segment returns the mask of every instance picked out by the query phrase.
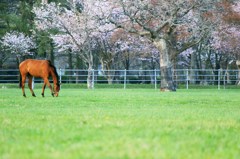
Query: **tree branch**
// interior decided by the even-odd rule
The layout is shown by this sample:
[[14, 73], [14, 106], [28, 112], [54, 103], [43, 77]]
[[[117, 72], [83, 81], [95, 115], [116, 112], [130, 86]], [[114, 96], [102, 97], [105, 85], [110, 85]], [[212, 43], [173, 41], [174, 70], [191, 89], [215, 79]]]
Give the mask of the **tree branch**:
[[183, 49], [178, 50], [178, 53], [180, 53], [188, 49], [189, 48], [190, 48], [199, 43], [205, 38], [205, 35], [209, 32], [205, 32], [204, 34], [199, 40], [190, 42], [188, 43], [184, 43], [183, 47], [181, 48]]

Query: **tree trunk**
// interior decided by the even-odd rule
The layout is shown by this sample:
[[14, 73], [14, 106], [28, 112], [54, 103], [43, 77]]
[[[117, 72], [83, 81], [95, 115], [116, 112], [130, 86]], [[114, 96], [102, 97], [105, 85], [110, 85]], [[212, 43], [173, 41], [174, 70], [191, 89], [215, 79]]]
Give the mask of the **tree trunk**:
[[[74, 58], [76, 59], [76, 63], [75, 68], [78, 69], [83, 68], [83, 62], [81, 58], [80, 58], [78, 54], [76, 54]], [[81, 71], [76, 71], [76, 77], [77, 75], [76, 80], [78, 84], [81, 79], [82, 81], [82, 77], [78, 76], [84, 73]]]
[[109, 84], [111, 85], [113, 82], [114, 74], [115, 72], [113, 70], [112, 68], [111, 70], [112, 62], [110, 62], [106, 64], [107, 73], [107, 77], [108, 83]]
[[197, 66], [197, 52], [193, 52], [191, 55], [191, 61], [190, 66], [191, 64], [190, 69], [190, 74], [189, 79], [190, 83], [195, 84], [196, 84], [197, 78], [197, 70], [196, 72]]
[[92, 65], [89, 65], [88, 71], [87, 84], [87, 88], [89, 89], [93, 89], [93, 72]]
[[113, 83], [113, 79], [114, 77], [115, 71], [112, 70], [115, 70], [111, 67], [113, 66], [112, 63], [112, 59], [109, 60], [107, 59], [106, 58], [104, 62], [103, 58], [101, 58], [100, 62], [101, 60], [101, 62], [103, 73], [105, 78], [106, 77], [108, 81], [108, 84], [112, 84]]
[[70, 50], [69, 49], [68, 56], [68, 61], [69, 69], [73, 69], [73, 63], [72, 54]]
[[238, 85], [240, 85], [240, 60], [237, 60], [236, 63], [238, 70], [238, 79], [236, 83]]
[[55, 57], [54, 56], [54, 46], [52, 41], [50, 44], [50, 50], [49, 51], [50, 55], [50, 59], [53, 64], [54, 64]]
[[154, 41], [154, 44], [158, 49], [160, 53], [160, 63], [161, 79], [161, 83], [160, 90], [163, 91], [176, 91], [175, 85], [173, 81], [172, 70], [172, 62], [171, 62], [169, 54], [170, 54], [170, 47], [165, 39], [159, 39]]
[[93, 74], [93, 57], [91, 53], [90, 53], [88, 61], [88, 70], [87, 85], [88, 90], [89, 89], [93, 89], [94, 88], [94, 84], [93, 77], [94, 79]]

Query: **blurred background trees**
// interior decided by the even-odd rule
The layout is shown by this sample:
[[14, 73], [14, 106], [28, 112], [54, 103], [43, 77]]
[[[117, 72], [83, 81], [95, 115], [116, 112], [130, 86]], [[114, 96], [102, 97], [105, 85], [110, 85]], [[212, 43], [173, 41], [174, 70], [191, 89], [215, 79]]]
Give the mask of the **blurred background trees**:
[[[163, 73], [162, 79], [166, 79], [165, 83], [160, 88], [172, 91], [175, 87], [171, 75], [171, 69], [185, 68], [192, 69], [191, 74], [199, 74], [193, 69], [233, 69], [240, 68], [240, 54], [239, 50], [240, 36], [240, 3], [234, 0], [230, 1], [223, 0], [205, 1], [180, 0], [176, 1], [156, 0], [136, 0], [132, 1], [114, 0], [102, 1], [98, 0], [94, 1], [88, 0], [38, 0], [34, 1], [30, 0], [2, 0], [0, 3], [0, 68], [18, 68], [17, 63], [26, 58], [34, 58], [49, 59], [54, 62], [58, 68], [83, 69], [89, 69], [89, 87], [91, 87], [91, 69], [101, 70], [111, 83], [111, 69], [160, 69]], [[194, 78], [190, 81], [194, 82]]]

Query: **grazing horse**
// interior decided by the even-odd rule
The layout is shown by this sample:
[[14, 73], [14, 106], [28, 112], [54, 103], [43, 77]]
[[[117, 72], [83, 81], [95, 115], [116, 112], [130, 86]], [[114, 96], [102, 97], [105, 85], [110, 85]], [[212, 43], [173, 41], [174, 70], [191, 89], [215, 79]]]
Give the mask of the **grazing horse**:
[[[50, 88], [53, 97], [56, 96], [57, 98], [60, 88], [59, 78], [55, 67], [56, 66], [53, 66], [49, 60], [40, 60], [28, 59], [20, 63], [19, 68], [20, 74], [20, 78], [19, 85], [22, 89], [23, 96], [26, 97], [25, 91], [24, 89], [26, 77], [28, 77], [28, 86], [33, 96], [35, 97], [35, 95], [32, 88], [32, 78], [35, 77], [43, 78], [44, 82], [42, 89], [42, 97], [44, 97], [44, 92], [46, 85]], [[52, 87], [48, 79], [51, 75], [52, 78], [54, 87], [53, 88], [55, 89], [52, 89]]]

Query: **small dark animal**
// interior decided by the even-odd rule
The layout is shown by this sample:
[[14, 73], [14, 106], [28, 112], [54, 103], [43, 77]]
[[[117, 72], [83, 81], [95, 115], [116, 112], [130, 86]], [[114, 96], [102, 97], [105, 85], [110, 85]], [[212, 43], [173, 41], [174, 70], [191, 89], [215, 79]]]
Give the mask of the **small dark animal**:
[[[53, 66], [49, 60], [42, 60], [28, 59], [20, 63], [19, 68], [20, 74], [20, 78], [19, 85], [22, 89], [23, 96], [26, 97], [26, 96], [24, 88], [26, 79], [27, 76], [28, 78], [28, 85], [31, 92], [33, 97], [35, 97], [35, 95], [32, 89], [32, 78], [35, 77], [43, 78], [44, 82], [42, 89], [42, 97], [44, 97], [44, 91], [47, 84], [50, 89], [52, 94], [52, 95], [57, 97], [59, 93], [60, 89], [59, 77], [58, 76], [55, 66]], [[54, 87], [52, 89], [52, 87], [48, 79], [51, 75], [52, 78]]]

